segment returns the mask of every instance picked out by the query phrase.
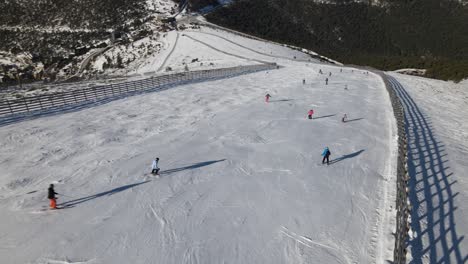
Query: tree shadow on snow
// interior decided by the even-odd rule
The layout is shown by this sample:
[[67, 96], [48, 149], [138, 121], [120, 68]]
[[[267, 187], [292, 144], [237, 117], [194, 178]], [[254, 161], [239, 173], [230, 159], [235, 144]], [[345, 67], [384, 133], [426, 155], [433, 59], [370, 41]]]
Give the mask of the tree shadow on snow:
[[132, 184], [126, 185], [119, 187], [115, 188], [111, 190], [96, 194], [76, 199], [59, 204], [56, 206], [63, 207], [71, 207], [91, 200], [102, 197], [107, 195], [108, 196], [127, 190], [137, 186], [140, 185], [150, 182], [149, 180], [143, 182]]
[[161, 175], [174, 173], [186, 170], [190, 170], [195, 169], [206, 166], [212, 165], [212, 164], [225, 161], [227, 159], [222, 159], [218, 160], [208, 161], [196, 163], [191, 165], [178, 168], [171, 169], [163, 171], [159, 174]]
[[326, 118], [336, 116], [336, 114], [334, 114], [330, 115], [316, 117], [311, 118], [315, 120], [316, 119]]
[[417, 105], [403, 87], [395, 78], [387, 76], [393, 88], [396, 92], [405, 109], [406, 132], [408, 139], [408, 152], [409, 198], [412, 206], [411, 213], [411, 228], [415, 235], [407, 241], [412, 257], [410, 264], [423, 264], [429, 259], [429, 263], [468, 263], [468, 255], [464, 255], [460, 246], [464, 236], [460, 236], [456, 229], [455, 219], [456, 201], [455, 197], [459, 194], [452, 189], [457, 182], [449, 178], [454, 174], [449, 171], [447, 156], [444, 147], [433, 132], [429, 117], [423, 114]]
[[363, 149], [361, 150], [360, 150], [356, 152], [350, 154], [344, 155], [336, 159], [330, 161], [329, 163], [330, 165], [333, 164], [337, 163], [346, 159], [354, 158], [355, 157], [359, 155], [366, 150]]

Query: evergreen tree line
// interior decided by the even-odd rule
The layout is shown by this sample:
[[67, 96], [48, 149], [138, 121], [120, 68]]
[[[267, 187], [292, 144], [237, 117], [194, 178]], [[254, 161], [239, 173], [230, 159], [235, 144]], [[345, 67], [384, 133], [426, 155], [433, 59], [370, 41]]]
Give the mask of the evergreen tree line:
[[141, 19], [147, 14], [146, 9], [146, 5], [144, 0], [134, 0], [130, 1], [122, 0], [81, 0], [77, 1], [63, 0], [12, 0], [10, 1], [0, 1], [0, 8], [1, 12], [0, 19], [0, 25], [15, 26], [48, 27], [63, 26], [67, 26], [71, 28], [86, 28], [100, 30], [122, 26], [125, 22], [137, 19]]
[[445, 0], [394, 0], [380, 6], [354, 2], [318, 3], [306, 0], [239, 0], [208, 15], [208, 21], [271, 40], [307, 48], [344, 63], [367, 65], [386, 70], [393, 70], [401, 68], [427, 68], [427, 77], [457, 81], [468, 77], [468, 8], [457, 1]]

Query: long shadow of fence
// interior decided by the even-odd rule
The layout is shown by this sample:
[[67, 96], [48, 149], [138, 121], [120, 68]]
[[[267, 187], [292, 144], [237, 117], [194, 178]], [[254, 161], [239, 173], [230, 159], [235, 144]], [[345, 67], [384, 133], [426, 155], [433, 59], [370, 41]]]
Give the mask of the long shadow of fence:
[[460, 247], [460, 243], [464, 237], [457, 235], [454, 211], [457, 209], [454, 198], [458, 195], [451, 190], [456, 181], [451, 182], [449, 168], [446, 164], [448, 162], [444, 147], [435, 137], [428, 117], [425, 117], [413, 100], [397, 80], [388, 75], [388, 79], [394, 88], [405, 109], [406, 132], [408, 139], [408, 152], [409, 198], [412, 206], [411, 213], [411, 228], [414, 235], [408, 240], [408, 245], [411, 251], [412, 259], [410, 263], [419, 264], [426, 263], [422, 260], [427, 257], [430, 263], [467, 263], [468, 256], [463, 256]]

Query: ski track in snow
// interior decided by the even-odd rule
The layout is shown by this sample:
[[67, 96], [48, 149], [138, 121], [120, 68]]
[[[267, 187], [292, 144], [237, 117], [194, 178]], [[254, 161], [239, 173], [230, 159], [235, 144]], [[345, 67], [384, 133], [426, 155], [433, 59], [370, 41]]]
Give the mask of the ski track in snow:
[[165, 58], [164, 60], [156, 71], [159, 72], [163, 70], [167, 63], [177, 46], [178, 41], [180, 36], [180, 34], [176, 32], [176, 38], [173, 44], [172, 43], [172, 48], [171, 50]]
[[[380, 221], [378, 210], [386, 210], [380, 186], [393, 185], [382, 177], [392, 165], [386, 162], [395, 146], [390, 141], [392, 112], [387, 93], [378, 76], [364, 75], [360, 70], [326, 65], [281, 59], [301, 55], [287, 49], [225, 33], [224, 38], [191, 32], [191, 36], [215, 48], [197, 44], [196, 56], [203, 55], [204, 62], [211, 58], [233, 65], [251, 63], [242, 58], [259, 61], [272, 60], [284, 66], [278, 70], [249, 74], [228, 79], [179, 86], [175, 89], [135, 96], [80, 111], [17, 123], [0, 128], [0, 182], [1, 198], [0, 245], [0, 261], [8, 263], [40, 263], [45, 260], [60, 261], [90, 259], [92, 263], [375, 263], [377, 254], [376, 241], [387, 234], [375, 227]], [[184, 48], [197, 42], [181, 37], [166, 60], [168, 66], [177, 67], [193, 53]], [[52, 212], [32, 213], [48, 203], [45, 193], [48, 183], [56, 182], [56, 191], [60, 193], [58, 203], [74, 207]], [[161, 176], [149, 176], [151, 160], [160, 156]], [[321, 165], [321, 150], [328, 145], [332, 152], [331, 166]], [[333, 72], [329, 85], [324, 84], [325, 74], [318, 74], [320, 68], [324, 73]], [[316, 119], [308, 120], [305, 115], [312, 106], [316, 112]], [[342, 124], [340, 120], [343, 112], [356, 121]], [[273, 94], [270, 103], [263, 102], [265, 93]], [[224, 51], [237, 56], [226, 56]]]
[[287, 227], [282, 226], [281, 228], [282, 228], [280, 232], [288, 237], [301, 244], [309, 248], [319, 247], [325, 249], [329, 252], [329, 254], [333, 256], [334, 260], [336, 260], [336, 263], [351, 263], [349, 259], [347, 259], [345, 254], [342, 254], [338, 248], [329, 246], [323, 243], [316, 242], [311, 239], [307, 237], [296, 234], [293, 232], [289, 231]]

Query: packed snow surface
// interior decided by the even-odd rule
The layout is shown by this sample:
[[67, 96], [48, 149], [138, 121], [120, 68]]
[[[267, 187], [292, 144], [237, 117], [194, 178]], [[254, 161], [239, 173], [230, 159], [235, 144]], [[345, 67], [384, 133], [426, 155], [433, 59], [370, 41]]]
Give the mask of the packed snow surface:
[[[135, 96], [75, 112], [41, 118], [0, 127], [0, 262], [5, 263], [384, 263], [393, 245], [382, 242], [389, 236], [387, 214], [392, 215], [396, 142], [395, 121], [387, 92], [380, 77], [354, 69], [302, 62], [284, 58], [298, 56], [294, 51], [274, 58], [257, 52], [270, 53], [266, 48], [253, 51], [239, 46], [215, 36], [193, 32], [186, 35], [210, 44], [199, 57], [212, 53], [217, 56], [254, 64], [270, 59], [282, 65], [281, 69], [240, 76], [234, 78], [180, 86], [156, 93]], [[47, 188], [53, 182], [59, 195], [59, 205], [67, 207], [59, 210], [41, 210], [48, 205]], [[156, 157], [160, 158], [161, 175], [157, 177], [150, 174], [151, 161]], [[321, 164], [321, 152], [327, 145], [332, 152], [330, 166]], [[183, 58], [178, 51], [167, 65], [172, 66]], [[309, 109], [315, 109], [314, 120], [305, 118]], [[187, 50], [186, 56], [202, 51], [202, 45], [197, 51]], [[273, 96], [267, 104], [263, 96], [268, 93]], [[340, 121], [345, 112], [349, 122]], [[240, 46], [254, 40], [241, 40]], [[324, 81], [327, 76], [330, 81], [327, 86]]]
[[408, 127], [409, 153], [408, 165], [410, 178], [410, 200], [412, 204], [411, 221], [411, 237], [409, 241], [409, 256], [412, 263], [466, 263], [468, 259], [468, 242], [464, 238], [468, 233], [468, 179], [466, 175], [468, 168], [468, 163], [466, 159], [468, 152], [468, 80], [457, 84], [449, 82], [435, 80], [390, 73], [400, 83], [399, 92], [406, 109]]

